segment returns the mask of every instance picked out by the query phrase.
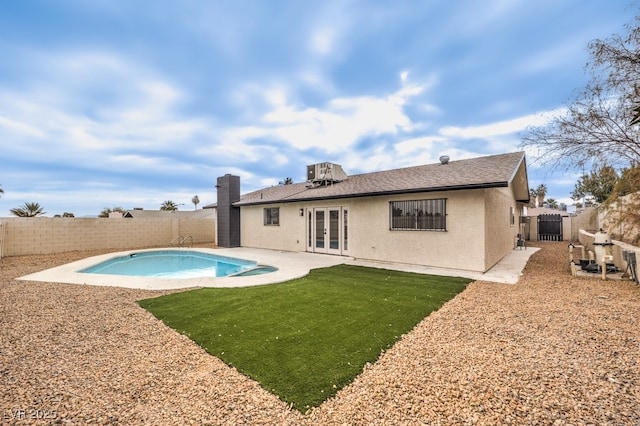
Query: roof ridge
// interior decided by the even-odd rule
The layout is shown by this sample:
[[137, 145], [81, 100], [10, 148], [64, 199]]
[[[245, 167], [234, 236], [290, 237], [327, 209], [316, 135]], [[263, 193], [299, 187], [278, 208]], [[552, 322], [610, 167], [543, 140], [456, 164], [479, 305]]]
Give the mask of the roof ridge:
[[[353, 177], [387, 172], [404, 171], [410, 169], [414, 169], [426, 167], [431, 166], [437, 166], [442, 164], [439, 162], [432, 162], [434, 163], [429, 163], [410, 166], [407, 166], [391, 169], [374, 171], [355, 174], [348, 174], [347, 177]], [[479, 160], [493, 158], [491, 157], [510, 156], [516, 154], [521, 154], [522, 156], [526, 155], [524, 151], [514, 151], [514, 152], [499, 154], [494, 154], [477, 157], [466, 158], [457, 160], [449, 160], [448, 165], [455, 163], [459, 163], [465, 161], [475, 161]]]

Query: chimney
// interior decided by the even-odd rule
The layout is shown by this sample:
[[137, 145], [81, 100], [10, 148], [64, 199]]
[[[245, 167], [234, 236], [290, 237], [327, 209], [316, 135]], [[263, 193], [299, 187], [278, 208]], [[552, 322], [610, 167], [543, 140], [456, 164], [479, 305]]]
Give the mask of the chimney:
[[223, 247], [240, 247], [240, 209], [231, 205], [235, 202], [240, 200], [240, 177], [229, 174], [217, 178], [217, 220], [218, 246]]
[[439, 159], [442, 165], [448, 164], [450, 157], [446, 155], [441, 155]]

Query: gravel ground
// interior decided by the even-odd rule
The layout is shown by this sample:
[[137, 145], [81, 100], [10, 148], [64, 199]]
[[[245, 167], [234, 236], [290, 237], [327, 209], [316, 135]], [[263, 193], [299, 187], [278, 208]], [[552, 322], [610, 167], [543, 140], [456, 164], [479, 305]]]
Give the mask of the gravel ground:
[[321, 406], [303, 416], [184, 337], [175, 333], [137, 305], [134, 301], [167, 292], [15, 281], [16, 277], [99, 253], [67, 253], [55, 255], [1, 258], [0, 264], [0, 424], [156, 424], [288, 424], [292, 425], [451, 424], [640, 425], [640, 287], [632, 283], [577, 279], [568, 272], [566, 243], [540, 243], [541, 250], [532, 256], [518, 285], [476, 282], [416, 327], [353, 382]]

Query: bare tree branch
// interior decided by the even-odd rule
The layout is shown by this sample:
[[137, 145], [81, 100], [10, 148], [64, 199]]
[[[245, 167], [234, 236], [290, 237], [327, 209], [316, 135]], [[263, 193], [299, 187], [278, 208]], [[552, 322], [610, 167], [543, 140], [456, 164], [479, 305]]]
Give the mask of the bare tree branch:
[[624, 27], [628, 31], [626, 36], [615, 35], [606, 40], [594, 40], [588, 46], [592, 61], [586, 66], [591, 75], [590, 81], [563, 112], [556, 115], [544, 126], [529, 128], [522, 137], [521, 147], [537, 148], [541, 154], [539, 160], [542, 164], [564, 167], [599, 163], [623, 166], [640, 162], [640, 120], [635, 120], [634, 108], [640, 108], [640, 17], [636, 17], [631, 24]]

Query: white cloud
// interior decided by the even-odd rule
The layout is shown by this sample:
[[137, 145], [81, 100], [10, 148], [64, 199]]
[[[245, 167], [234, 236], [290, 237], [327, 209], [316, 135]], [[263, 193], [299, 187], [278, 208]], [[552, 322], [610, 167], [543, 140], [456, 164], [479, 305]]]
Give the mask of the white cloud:
[[[321, 56], [324, 60], [328, 59], [333, 60], [341, 56], [341, 53], [348, 49], [351, 43], [348, 35], [356, 29], [357, 11], [355, 15], [351, 5], [347, 2], [321, 2], [312, 8], [313, 12], [309, 20], [306, 25], [309, 29], [307, 45], [309, 46], [309, 51], [316, 55]], [[314, 60], [313, 56], [308, 59]]]
[[183, 119], [175, 114], [176, 108], [186, 97], [180, 89], [169, 81], [125, 58], [106, 52], [42, 52], [38, 62], [44, 63], [48, 72], [32, 80], [36, 82], [19, 93], [0, 89], [0, 127], [9, 128], [15, 138], [19, 135], [28, 137], [29, 149], [36, 152], [47, 146], [46, 156], [84, 152], [112, 150], [119, 147], [154, 148], [167, 146], [190, 137], [206, 128], [206, 123], [196, 118]]
[[333, 49], [333, 45], [336, 37], [336, 33], [334, 29], [329, 27], [325, 27], [323, 28], [317, 29], [312, 33], [311, 38], [310, 44], [312, 49], [319, 54], [326, 55], [331, 53]]
[[273, 87], [268, 89], [264, 93], [264, 97], [268, 104], [275, 107], [280, 107], [286, 105], [287, 101], [287, 97], [286, 92], [283, 87]]
[[395, 155], [405, 166], [423, 164], [429, 164], [438, 162], [441, 155], [448, 155], [453, 160], [459, 160], [479, 155], [471, 149], [464, 149], [464, 146], [457, 146], [456, 141], [438, 135], [415, 138], [403, 141], [395, 145]]
[[407, 156], [412, 156], [424, 152], [432, 152], [436, 147], [436, 145], [441, 146], [448, 144], [448, 140], [441, 136], [435, 135], [437, 136], [425, 136], [409, 139], [395, 144], [394, 147], [397, 154], [404, 157]]
[[46, 134], [36, 127], [30, 124], [0, 116], [0, 127], [5, 127], [9, 133], [15, 133], [30, 137], [40, 138], [44, 138]]
[[479, 126], [459, 127], [455, 126], [447, 126], [440, 129], [439, 133], [443, 136], [467, 139], [480, 138], [487, 138], [506, 135], [513, 134], [523, 131], [530, 126], [537, 126], [542, 125], [547, 122], [552, 113], [546, 113], [542, 114], [533, 114], [508, 120], [497, 122]]
[[301, 109], [291, 105], [283, 106], [265, 114], [262, 121], [266, 124], [265, 135], [276, 136], [295, 148], [302, 149], [317, 147], [330, 153], [345, 150], [366, 136], [384, 134], [395, 134], [401, 131], [409, 131], [412, 127], [411, 119], [403, 112], [403, 107], [409, 98], [421, 93], [422, 89], [418, 86], [406, 87], [388, 96], [380, 98], [370, 97], [336, 98], [328, 102], [324, 109], [312, 108]]

